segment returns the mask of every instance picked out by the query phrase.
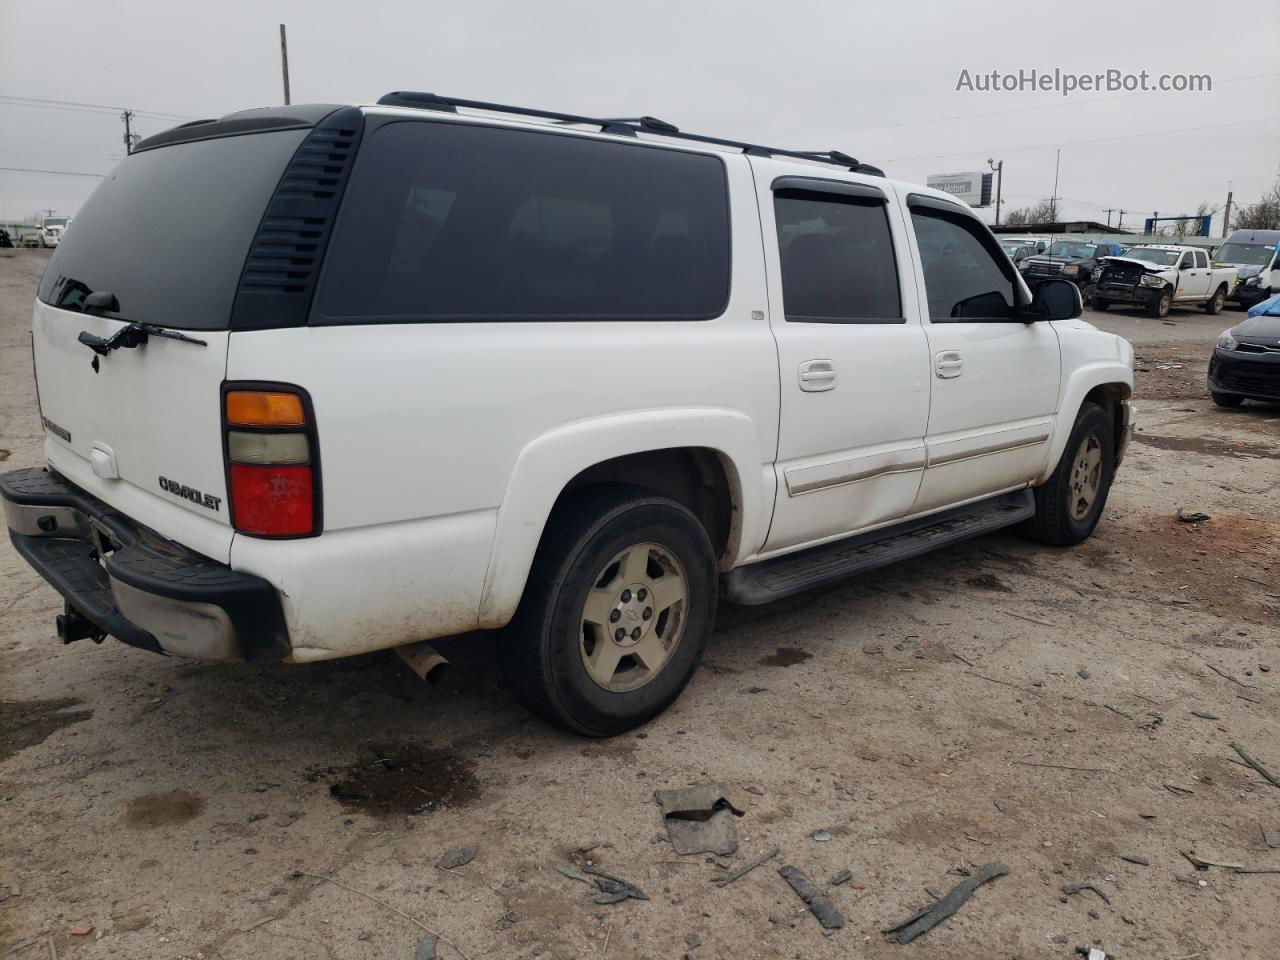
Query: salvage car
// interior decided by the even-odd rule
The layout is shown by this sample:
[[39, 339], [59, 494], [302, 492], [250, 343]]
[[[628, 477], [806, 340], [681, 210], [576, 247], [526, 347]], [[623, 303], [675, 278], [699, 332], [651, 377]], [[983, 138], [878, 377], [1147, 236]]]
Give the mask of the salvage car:
[[1225, 407], [1239, 406], [1245, 399], [1274, 402], [1280, 402], [1280, 296], [1276, 296], [1273, 303], [1258, 304], [1250, 310], [1249, 318], [1222, 333], [1217, 341], [1208, 372], [1208, 385], [1212, 398], [1217, 405]]
[[1213, 261], [1236, 266], [1238, 277], [1229, 296], [1229, 300], [1247, 308], [1264, 300], [1280, 290], [1280, 230], [1237, 230], [1213, 253]]
[[1119, 244], [1107, 242], [1096, 244], [1088, 241], [1068, 240], [1057, 240], [1042, 254], [1027, 258], [1019, 266], [1028, 281], [1057, 277], [1069, 280], [1079, 286], [1087, 302], [1092, 292], [1093, 274], [1101, 257], [1123, 255], [1124, 251]]
[[997, 529], [1018, 526], [1046, 545], [1077, 545], [1096, 529], [1132, 430], [1133, 350], [1125, 340], [1084, 323], [1078, 288], [1059, 279], [1028, 286], [973, 211], [945, 193], [887, 178], [880, 169], [839, 152], [815, 154], [692, 134], [661, 121], [601, 119], [398, 91], [369, 106], [303, 105], [247, 111], [171, 129], [143, 141], [92, 194], [46, 268], [34, 307], [32, 336], [46, 465], [0, 475], [6, 520], [15, 548], [67, 601], [57, 629], [64, 642], [111, 635], [139, 648], [193, 659], [307, 662], [395, 647], [423, 672], [441, 660], [429, 641], [480, 629], [502, 629], [497, 653], [510, 690], [535, 713], [587, 736], [611, 735], [653, 718], [690, 682], [721, 601], [762, 604]]
[[1019, 265], [1028, 258], [1035, 255], [1037, 251], [1034, 244], [1015, 239], [1006, 239], [1000, 238], [999, 243], [1001, 248], [1015, 264]]
[[1130, 248], [1121, 256], [1104, 257], [1094, 275], [1095, 287], [1092, 302], [1093, 309], [1103, 311], [1112, 305], [1143, 306], [1150, 317], [1166, 317], [1172, 305], [1201, 306], [1209, 314], [1219, 314], [1236, 282], [1237, 268], [1211, 263], [1205, 250], [1186, 246], [1149, 244]]

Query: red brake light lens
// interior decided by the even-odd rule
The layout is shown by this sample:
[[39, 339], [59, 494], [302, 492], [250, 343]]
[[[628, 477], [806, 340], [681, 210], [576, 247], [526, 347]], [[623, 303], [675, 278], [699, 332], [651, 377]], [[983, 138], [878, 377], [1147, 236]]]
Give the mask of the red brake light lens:
[[231, 506], [236, 530], [247, 534], [263, 536], [304, 536], [313, 532], [313, 477], [311, 466], [252, 466], [233, 463], [230, 467]]

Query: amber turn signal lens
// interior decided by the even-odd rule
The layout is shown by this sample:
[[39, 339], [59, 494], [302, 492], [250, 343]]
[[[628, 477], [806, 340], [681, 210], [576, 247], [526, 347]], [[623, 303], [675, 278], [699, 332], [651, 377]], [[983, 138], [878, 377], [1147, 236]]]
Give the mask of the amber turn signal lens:
[[305, 417], [300, 397], [292, 393], [257, 391], [228, 391], [225, 396], [227, 422], [232, 425], [243, 426], [301, 426], [305, 424]]

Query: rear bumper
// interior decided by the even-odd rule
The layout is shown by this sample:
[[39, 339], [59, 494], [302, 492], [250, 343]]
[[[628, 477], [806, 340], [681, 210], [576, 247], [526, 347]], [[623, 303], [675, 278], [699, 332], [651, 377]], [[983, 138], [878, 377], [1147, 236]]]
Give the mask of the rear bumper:
[[11, 541], [27, 562], [64, 597], [70, 607], [102, 631], [136, 647], [201, 660], [278, 660], [290, 655], [290, 643], [278, 593], [266, 579], [239, 572], [166, 539], [111, 508], [49, 469], [23, 469], [0, 475], [0, 494]]

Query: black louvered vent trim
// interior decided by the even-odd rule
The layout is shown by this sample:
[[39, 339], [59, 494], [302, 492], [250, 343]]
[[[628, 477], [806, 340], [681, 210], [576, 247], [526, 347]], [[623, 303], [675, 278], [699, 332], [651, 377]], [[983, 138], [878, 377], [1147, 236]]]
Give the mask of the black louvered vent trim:
[[256, 329], [305, 325], [323, 256], [362, 133], [364, 115], [354, 107], [336, 111], [311, 130], [291, 160], [277, 186], [255, 236], [241, 275], [232, 321], [232, 329]]

